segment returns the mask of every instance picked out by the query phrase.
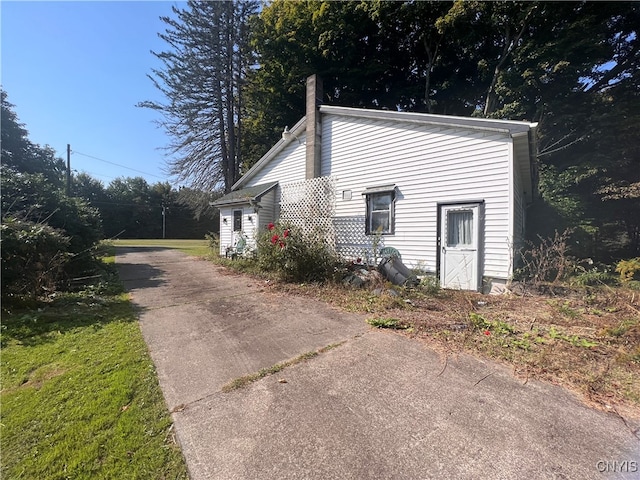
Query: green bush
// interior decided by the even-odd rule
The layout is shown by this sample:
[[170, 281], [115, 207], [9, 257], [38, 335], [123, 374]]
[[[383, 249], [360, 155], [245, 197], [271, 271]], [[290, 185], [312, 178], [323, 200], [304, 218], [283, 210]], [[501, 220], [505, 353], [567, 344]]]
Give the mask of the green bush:
[[313, 240], [314, 235], [304, 235], [300, 229], [288, 224], [274, 224], [270, 223], [267, 229], [258, 234], [257, 241], [258, 264], [261, 270], [274, 273], [284, 280], [296, 282], [324, 282], [333, 276], [338, 261], [330, 246], [323, 242]]
[[575, 285], [582, 286], [615, 285], [618, 283], [618, 278], [606, 269], [599, 269], [598, 267], [594, 267], [588, 270], [585, 270], [577, 274], [571, 279], [571, 283]]
[[80, 253], [90, 248], [103, 238], [101, 221], [99, 212], [85, 201], [81, 199], [66, 196], [65, 192], [52, 183], [42, 174], [31, 174], [12, 170], [8, 168], [2, 168], [2, 188], [1, 203], [3, 216], [9, 216], [34, 222], [40, 224], [47, 224], [53, 228], [62, 231], [69, 239], [67, 250], [72, 253]]
[[48, 291], [55, 289], [60, 283], [64, 277], [64, 271], [70, 257], [68, 251], [70, 240], [63, 232], [44, 223], [36, 223], [11, 217], [4, 217], [1, 227], [1, 239], [2, 263], [1, 272], [3, 284], [2, 294], [5, 298], [12, 295], [26, 295], [37, 297]]
[[63, 287], [67, 278], [87, 277], [95, 270], [96, 263], [93, 257], [93, 249], [102, 236], [101, 221], [97, 211], [81, 199], [68, 197], [57, 185], [41, 173], [25, 173], [8, 168], [2, 165], [2, 263], [3, 295], [4, 299], [17, 295], [26, 295], [36, 298], [51, 290]]
[[640, 257], [637, 257], [626, 260], [622, 260], [618, 263], [616, 267], [616, 272], [620, 273], [620, 281], [623, 283], [627, 283], [633, 280], [636, 274], [640, 273]]

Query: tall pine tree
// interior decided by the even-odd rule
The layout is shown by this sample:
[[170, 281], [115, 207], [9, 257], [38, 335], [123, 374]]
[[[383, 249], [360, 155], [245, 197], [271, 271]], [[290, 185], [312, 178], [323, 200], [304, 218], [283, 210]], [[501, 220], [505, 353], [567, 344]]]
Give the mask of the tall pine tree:
[[242, 104], [242, 85], [251, 61], [248, 45], [247, 19], [257, 11], [257, 2], [250, 0], [240, 0], [233, 2], [210, 2], [190, 0], [185, 9], [172, 8], [176, 18], [160, 17], [168, 28], [159, 36], [170, 46], [167, 51], [153, 53], [163, 64], [162, 68], [152, 70], [150, 77], [156, 88], [165, 96], [166, 102], [144, 101], [139, 106], [154, 109], [162, 114], [159, 124], [172, 139], [167, 148], [169, 154], [168, 171], [176, 180], [196, 189], [209, 191], [220, 190], [228, 191], [239, 177]]

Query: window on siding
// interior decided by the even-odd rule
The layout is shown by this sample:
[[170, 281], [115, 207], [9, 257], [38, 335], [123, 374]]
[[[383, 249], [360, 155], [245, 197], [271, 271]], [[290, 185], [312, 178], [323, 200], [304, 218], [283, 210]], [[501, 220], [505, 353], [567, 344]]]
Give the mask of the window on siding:
[[366, 234], [394, 234], [394, 212], [395, 186], [378, 187], [365, 190], [363, 194], [366, 198]]
[[234, 210], [233, 215], [233, 230], [236, 231], [241, 231], [242, 229], [242, 210]]

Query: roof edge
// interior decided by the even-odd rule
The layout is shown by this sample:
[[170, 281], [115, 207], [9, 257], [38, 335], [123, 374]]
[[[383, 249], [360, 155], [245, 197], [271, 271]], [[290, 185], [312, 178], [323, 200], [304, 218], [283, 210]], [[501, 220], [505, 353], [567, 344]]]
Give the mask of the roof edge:
[[236, 183], [232, 185], [231, 190], [233, 191], [242, 186], [249, 180], [267, 163], [280, 152], [296, 138], [297, 138], [299, 134], [306, 130], [306, 116], [303, 116], [289, 131], [291, 135], [288, 135], [286, 139], [284, 137], [274, 144], [269, 151], [254, 164]]
[[[231, 192], [210, 203], [211, 206], [220, 207], [245, 204], [257, 201], [263, 196], [274, 188], [279, 183], [276, 181], [253, 186], [246, 189], [240, 189]], [[254, 190], [250, 193], [243, 197], [237, 197], [238, 194], [243, 192], [243, 190], [248, 191]], [[225, 200], [226, 197], [231, 197], [229, 198]]]
[[531, 129], [536, 127], [538, 123], [533, 123], [525, 121], [492, 119], [433, 114], [410, 112], [403, 112], [388, 110], [379, 110], [360, 108], [332, 106], [328, 105], [321, 105], [320, 110], [322, 113], [384, 120], [402, 121], [411, 123], [428, 124], [461, 128], [459, 127], [488, 131], [493, 131], [506, 132], [510, 134], [523, 132], [527, 132]]

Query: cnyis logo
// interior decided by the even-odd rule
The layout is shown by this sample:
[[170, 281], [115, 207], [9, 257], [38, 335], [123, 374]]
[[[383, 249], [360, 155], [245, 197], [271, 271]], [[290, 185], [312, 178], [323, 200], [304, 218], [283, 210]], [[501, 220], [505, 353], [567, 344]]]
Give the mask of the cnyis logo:
[[596, 467], [599, 472], [604, 473], [635, 473], [640, 471], [639, 462], [635, 461], [607, 461], [601, 460], [596, 463]]

